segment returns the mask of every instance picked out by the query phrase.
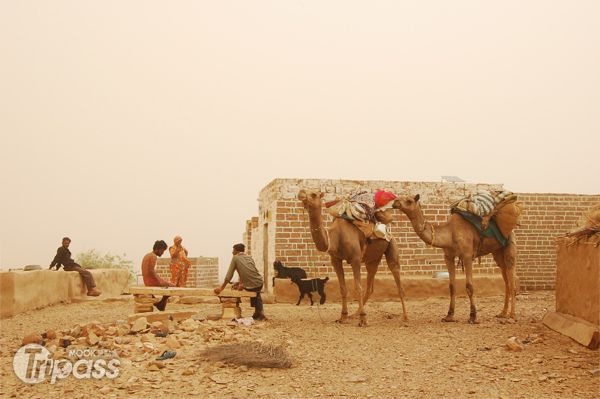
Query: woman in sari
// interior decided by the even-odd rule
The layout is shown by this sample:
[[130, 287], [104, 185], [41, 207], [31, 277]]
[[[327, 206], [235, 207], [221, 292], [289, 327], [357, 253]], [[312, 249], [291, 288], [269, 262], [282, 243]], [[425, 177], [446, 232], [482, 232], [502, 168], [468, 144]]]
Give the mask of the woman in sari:
[[170, 267], [171, 277], [171, 283], [178, 287], [185, 287], [187, 281], [188, 271], [191, 261], [187, 258], [188, 252], [186, 248], [181, 245], [183, 237], [177, 236], [174, 239], [174, 245], [169, 248], [171, 259]]

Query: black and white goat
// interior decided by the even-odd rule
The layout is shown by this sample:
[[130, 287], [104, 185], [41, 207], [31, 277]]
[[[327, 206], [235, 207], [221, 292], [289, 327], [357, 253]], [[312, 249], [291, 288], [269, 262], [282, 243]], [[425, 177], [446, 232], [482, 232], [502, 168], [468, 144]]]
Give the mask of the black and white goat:
[[324, 304], [326, 300], [325, 287], [325, 283], [329, 280], [329, 276], [322, 279], [318, 278], [308, 279], [303, 280], [303, 279], [296, 277], [292, 277], [291, 280], [299, 287], [300, 295], [298, 301], [296, 305], [298, 306], [305, 295], [307, 294], [311, 302], [311, 307], [313, 304], [312, 292], [318, 292], [320, 296], [320, 304]]
[[307, 274], [302, 268], [298, 267], [285, 267], [281, 261], [275, 260], [273, 263], [273, 265], [275, 272], [272, 285], [275, 285], [274, 281], [276, 277], [282, 279], [297, 277], [301, 279], [303, 278], [307, 278]]

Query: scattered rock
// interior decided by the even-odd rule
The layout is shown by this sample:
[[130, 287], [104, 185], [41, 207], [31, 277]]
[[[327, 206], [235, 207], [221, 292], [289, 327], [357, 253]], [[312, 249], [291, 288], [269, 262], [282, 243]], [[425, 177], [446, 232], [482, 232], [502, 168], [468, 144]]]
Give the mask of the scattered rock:
[[521, 351], [525, 348], [521, 345], [520, 341], [519, 343], [516, 337], [510, 337], [506, 342], [506, 348], [511, 351]]
[[98, 391], [99, 393], [106, 394], [112, 391], [112, 388], [108, 386], [105, 386], [101, 388]]
[[62, 348], [65, 348], [71, 345], [74, 341], [75, 340], [74, 337], [70, 336], [65, 336], [61, 338], [60, 338], [58, 342], [58, 346]]
[[113, 336], [117, 335], [118, 331], [117, 327], [113, 326], [111, 326], [107, 328], [105, 334], [108, 336]]
[[147, 319], [144, 317], [140, 317], [134, 321], [130, 328], [131, 332], [136, 333], [145, 329], [146, 329], [147, 325]]
[[30, 333], [24, 337], [22, 341], [22, 345], [33, 344], [37, 344], [42, 345], [43, 341], [43, 339], [41, 335], [36, 333]]
[[168, 336], [170, 337], [167, 337], [165, 342], [166, 346], [170, 349], [177, 349], [181, 347], [181, 345], [178, 340], [174, 337], [172, 336]]
[[57, 334], [56, 331], [51, 329], [51, 330], [46, 331], [43, 335], [46, 339], [51, 340], [53, 340], [57, 338]]
[[180, 328], [184, 331], [191, 332], [196, 330], [198, 324], [195, 320], [191, 319], [187, 319], [182, 322], [181, 321]]
[[77, 324], [71, 328], [69, 335], [70, 335], [76, 338], [80, 336], [82, 332], [82, 328], [81, 325]]
[[119, 336], [114, 338], [114, 343], [121, 345], [125, 344], [129, 344], [131, 342], [131, 338], [129, 337], [123, 336]]
[[100, 341], [100, 338], [92, 331], [90, 331], [86, 340], [87, 344], [94, 346]]
[[157, 352], [156, 347], [153, 343], [149, 342], [144, 342], [143, 345], [142, 349], [146, 352]]
[[165, 363], [163, 362], [158, 361], [154, 360], [155, 361], [152, 361], [147, 364], [147, 368], [151, 371], [157, 371], [165, 367]]
[[117, 335], [120, 336], [124, 336], [130, 334], [131, 331], [129, 325], [127, 324], [122, 324], [117, 326]]

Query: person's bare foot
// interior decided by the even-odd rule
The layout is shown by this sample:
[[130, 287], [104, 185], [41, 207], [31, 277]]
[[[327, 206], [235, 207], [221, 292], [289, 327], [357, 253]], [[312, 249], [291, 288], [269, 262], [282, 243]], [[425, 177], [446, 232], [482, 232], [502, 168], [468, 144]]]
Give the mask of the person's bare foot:
[[101, 291], [94, 287], [87, 292], [87, 296], [97, 296], [101, 295]]

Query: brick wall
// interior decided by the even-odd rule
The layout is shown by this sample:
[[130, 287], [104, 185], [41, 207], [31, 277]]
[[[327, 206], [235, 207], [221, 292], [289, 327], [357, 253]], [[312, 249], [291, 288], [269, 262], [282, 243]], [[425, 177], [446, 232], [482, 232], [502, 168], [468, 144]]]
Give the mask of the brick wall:
[[[469, 193], [482, 189], [500, 189], [503, 185], [421, 182], [363, 181], [303, 179], [276, 179], [262, 189], [259, 196], [259, 216], [246, 223], [245, 239], [259, 270], [265, 270], [265, 280], [269, 280], [273, 273], [272, 261], [279, 258], [285, 265], [303, 267], [310, 276], [334, 275], [328, 256], [316, 250], [308, 229], [308, 215], [296, 197], [300, 188], [317, 189], [325, 193], [325, 199], [329, 200], [362, 189], [373, 191], [379, 187], [398, 194], [420, 194], [423, 212], [431, 222], [440, 223], [447, 219], [451, 203]], [[554, 289], [556, 257], [556, 238], [575, 228], [591, 206], [600, 203], [600, 195], [550, 194], [517, 193], [520, 201], [524, 206], [521, 224], [515, 231], [518, 252], [517, 265], [517, 275], [522, 289]], [[394, 210], [394, 221], [391, 225], [392, 233], [398, 243], [402, 273], [408, 275], [431, 275], [436, 271], [445, 270], [442, 250], [428, 246], [418, 238], [406, 216], [399, 211]], [[489, 255], [481, 258], [481, 263], [475, 262], [474, 273], [501, 273]], [[378, 274], [389, 274], [385, 258], [380, 266]], [[332, 218], [324, 213], [323, 219], [326, 226], [330, 224]], [[268, 240], [268, 245], [264, 246], [264, 240]], [[268, 254], [263, 253], [267, 247]]]
[[[192, 263], [189, 269], [186, 287], [207, 288], [213, 288], [219, 285], [218, 274], [218, 258], [214, 257], [195, 257], [193, 258], [189, 258]], [[170, 281], [170, 270], [169, 268], [170, 258], [163, 258], [158, 260], [155, 270], [159, 276], [169, 281]]]

